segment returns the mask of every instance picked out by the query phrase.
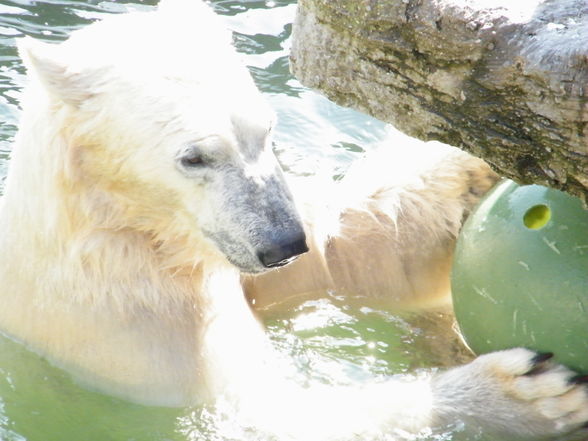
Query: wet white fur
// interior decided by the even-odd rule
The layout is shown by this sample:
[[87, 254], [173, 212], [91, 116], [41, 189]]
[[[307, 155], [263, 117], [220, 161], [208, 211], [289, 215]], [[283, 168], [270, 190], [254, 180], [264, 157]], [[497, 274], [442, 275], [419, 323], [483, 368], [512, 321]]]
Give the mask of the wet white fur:
[[[378, 430], [413, 432], [461, 419], [509, 433], [540, 435], [566, 432], [588, 419], [586, 390], [566, 382], [571, 373], [556, 364], [531, 377], [524, 375], [533, 368], [533, 353], [522, 349], [480, 357], [464, 367], [403, 382], [391, 380], [361, 388], [297, 389], [280, 378], [272, 352], [247, 300], [264, 308], [279, 303], [278, 295], [295, 296], [335, 288], [351, 296], [372, 296], [389, 306], [439, 305], [447, 301], [447, 275], [454, 241], [463, 218], [496, 178], [484, 163], [454, 149], [406, 140], [357, 165], [339, 185], [327, 186], [316, 203], [302, 187], [299, 192], [312, 251], [290, 267], [256, 277], [242, 276], [202, 231], [234, 222], [217, 201], [226, 195], [221, 184], [207, 185], [223, 174], [188, 176], [179, 172], [174, 158], [191, 142], [198, 141], [207, 154], [243, 169], [243, 175], [261, 185], [277, 169], [259, 161], [275, 163], [266, 140], [271, 113], [228, 44], [228, 36], [213, 14], [197, 1], [168, 1], [158, 12], [130, 14], [111, 18], [77, 32], [67, 43], [55, 47], [27, 40], [19, 45], [31, 78], [23, 102], [24, 109], [0, 209], [0, 328], [95, 389], [144, 404], [180, 406], [228, 394], [268, 430], [298, 439], [329, 439]], [[242, 142], [247, 136], [261, 138], [258, 155]], [[417, 152], [408, 161], [405, 149]]]

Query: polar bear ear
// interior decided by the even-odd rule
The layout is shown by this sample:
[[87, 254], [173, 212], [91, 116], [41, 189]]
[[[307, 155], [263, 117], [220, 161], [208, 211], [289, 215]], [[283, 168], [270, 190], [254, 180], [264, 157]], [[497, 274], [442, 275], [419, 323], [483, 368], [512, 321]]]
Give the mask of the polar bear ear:
[[89, 75], [71, 69], [66, 59], [65, 53], [59, 45], [45, 43], [25, 36], [17, 41], [18, 51], [29, 73], [35, 75], [48, 92], [53, 96], [69, 104], [77, 107], [92, 95]]

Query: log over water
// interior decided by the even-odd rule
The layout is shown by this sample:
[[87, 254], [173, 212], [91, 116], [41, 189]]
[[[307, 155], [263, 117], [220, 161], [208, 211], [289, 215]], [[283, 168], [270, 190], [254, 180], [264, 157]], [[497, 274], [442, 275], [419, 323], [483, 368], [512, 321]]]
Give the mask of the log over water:
[[588, 200], [588, 0], [519, 0], [299, 0], [291, 58], [292, 72], [306, 85], [319, 90], [335, 102], [358, 109], [390, 123], [412, 136], [426, 140], [439, 140], [462, 148], [488, 161], [499, 173], [523, 183], [534, 183], [552, 186]]

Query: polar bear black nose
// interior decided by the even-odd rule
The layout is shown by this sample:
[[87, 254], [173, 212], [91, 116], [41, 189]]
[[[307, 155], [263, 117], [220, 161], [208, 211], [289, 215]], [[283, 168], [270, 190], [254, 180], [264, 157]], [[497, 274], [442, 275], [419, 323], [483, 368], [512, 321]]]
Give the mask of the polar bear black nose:
[[294, 239], [290, 236], [283, 239], [290, 239], [274, 243], [262, 250], [258, 251], [257, 255], [262, 264], [267, 268], [281, 267], [292, 261], [295, 257], [308, 251], [305, 235], [303, 233]]

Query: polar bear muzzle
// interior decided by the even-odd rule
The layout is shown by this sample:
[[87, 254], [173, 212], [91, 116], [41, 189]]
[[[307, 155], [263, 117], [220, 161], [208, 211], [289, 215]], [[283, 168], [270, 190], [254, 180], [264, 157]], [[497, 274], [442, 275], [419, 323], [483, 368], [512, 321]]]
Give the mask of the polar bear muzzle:
[[233, 265], [244, 273], [260, 273], [273, 268], [284, 266], [298, 256], [308, 251], [303, 224], [281, 170], [277, 164], [267, 174], [256, 174], [237, 163], [218, 168], [214, 178], [207, 187], [206, 209], [200, 213], [199, 224], [204, 234], [226, 258]]

